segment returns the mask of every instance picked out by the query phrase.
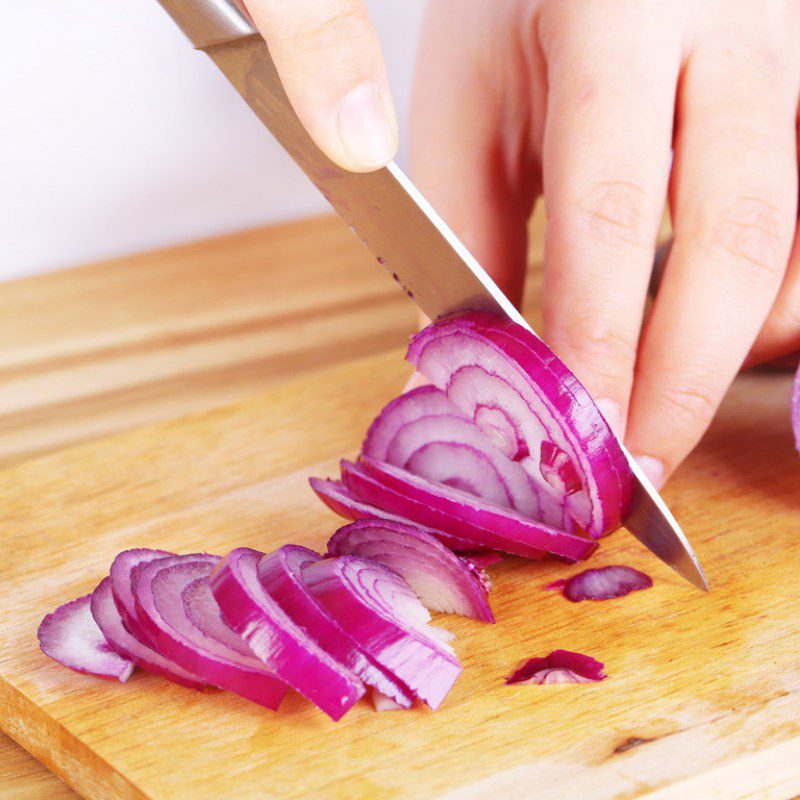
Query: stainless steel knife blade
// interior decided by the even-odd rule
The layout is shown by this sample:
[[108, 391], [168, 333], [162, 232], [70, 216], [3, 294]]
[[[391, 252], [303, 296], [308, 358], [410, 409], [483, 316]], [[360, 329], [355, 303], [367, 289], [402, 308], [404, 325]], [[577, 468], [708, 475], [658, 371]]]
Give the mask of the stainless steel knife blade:
[[[158, 0], [196, 47], [206, 52], [247, 103], [355, 233], [418, 306], [432, 319], [457, 311], [484, 310], [502, 313], [530, 330], [530, 326], [395, 163], [374, 172], [361, 174], [347, 172], [329, 160], [317, 147], [302, 126], [286, 96], [267, 47], [238, 0]], [[694, 551], [666, 505], [633, 458], [625, 451], [637, 481], [632, 510], [625, 525], [643, 544], [679, 574], [705, 591], [709, 587]]]

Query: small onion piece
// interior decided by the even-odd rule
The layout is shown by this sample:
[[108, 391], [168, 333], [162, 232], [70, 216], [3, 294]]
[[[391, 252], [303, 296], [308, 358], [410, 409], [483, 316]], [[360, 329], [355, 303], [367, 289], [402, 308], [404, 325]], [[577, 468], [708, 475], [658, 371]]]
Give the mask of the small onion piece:
[[217, 566], [209, 578], [210, 585], [225, 620], [246, 642], [271, 671], [335, 720], [339, 720], [365, 692], [364, 684], [348, 669], [336, 661], [304, 632], [268, 593], [259, 579], [258, 566], [264, 553], [246, 548], [239, 548], [230, 552]]
[[402, 710], [406, 707], [398, 703], [390, 697], [379, 692], [373, 689], [371, 697], [372, 697], [373, 706], [376, 712]]
[[621, 565], [611, 565], [600, 568], [588, 569], [569, 578], [549, 584], [545, 589], [560, 589], [565, 597], [573, 602], [579, 602], [585, 600], [606, 600], [625, 596], [633, 591], [643, 590], [652, 587], [653, 583], [651, 578], [646, 574], [627, 566]]
[[796, 449], [800, 452], [800, 364], [796, 371], [792, 389], [791, 400], [791, 420]]
[[295, 545], [286, 545], [263, 557], [259, 563], [258, 572], [262, 584], [269, 594], [294, 621], [299, 625], [325, 650], [335, 659], [347, 667], [376, 693], [388, 698], [399, 707], [410, 707], [414, 699], [413, 693], [365, 652], [346, 630], [326, 612], [306, 586], [302, 571], [305, 566], [321, 560], [322, 556], [310, 549]]
[[365, 502], [347, 488], [341, 481], [327, 480], [316, 478], [310, 478], [309, 482], [318, 497], [333, 511], [343, 517], [355, 521], [365, 518], [379, 518], [403, 524], [411, 524], [440, 540], [445, 545], [456, 552], [473, 550], [476, 545], [472, 541], [418, 524]]
[[[632, 475], [626, 457], [608, 425], [581, 383], [537, 336], [508, 320], [481, 311], [441, 319], [415, 336], [406, 357], [424, 375], [447, 394], [448, 398], [507, 454], [520, 463], [537, 486], [559, 504], [576, 523], [595, 538], [619, 527], [629, 510], [633, 488]], [[543, 445], [546, 462], [542, 470]], [[554, 524], [555, 519], [541, 517]]]
[[134, 663], [120, 655], [111, 647], [93, 618], [91, 610], [92, 595], [86, 595], [63, 605], [45, 616], [37, 632], [41, 650], [52, 659], [75, 671], [98, 677], [126, 682], [134, 670]]
[[545, 657], [532, 658], [523, 663], [506, 681], [506, 685], [521, 684], [535, 685], [581, 683], [599, 682], [608, 677], [603, 673], [604, 665], [600, 662], [586, 655], [564, 650], [555, 650]]
[[93, 592], [91, 603], [91, 612], [98, 626], [102, 631], [110, 646], [123, 657], [128, 659], [144, 670], [161, 676], [179, 685], [199, 690], [206, 686], [202, 678], [184, 669], [134, 636], [123, 623], [112, 592], [111, 578], [106, 577]]
[[430, 615], [403, 578], [382, 564], [353, 556], [338, 556], [308, 565], [302, 572], [307, 584], [314, 595], [328, 612], [376, 661], [393, 674], [434, 710], [440, 705], [460, 673], [461, 667], [451, 647], [434, 634], [429, 623]]
[[202, 677], [207, 683], [232, 692], [272, 710], [276, 710], [288, 690], [287, 686], [266, 668], [233, 630], [224, 624], [219, 608], [208, 585], [207, 578], [220, 559], [216, 556], [187, 555], [157, 559], [139, 569], [135, 582], [135, 595], [139, 621], [160, 652], [187, 670]]
[[385, 565], [403, 577], [428, 609], [446, 613], [453, 613], [487, 622], [494, 622], [494, 617], [487, 601], [484, 584], [466, 560], [456, 555], [436, 539], [420, 529], [410, 525], [378, 519], [364, 519], [340, 528], [328, 541], [328, 554], [332, 556], [352, 555], [373, 560]]
[[575, 561], [586, 557], [597, 548], [595, 542], [550, 527], [447, 486], [433, 484], [396, 467], [363, 457], [358, 464], [342, 461], [342, 477], [349, 489], [369, 502], [425, 526], [442, 530], [472, 541], [474, 548], [487, 548], [516, 554], [529, 558], [541, 558], [545, 552]]

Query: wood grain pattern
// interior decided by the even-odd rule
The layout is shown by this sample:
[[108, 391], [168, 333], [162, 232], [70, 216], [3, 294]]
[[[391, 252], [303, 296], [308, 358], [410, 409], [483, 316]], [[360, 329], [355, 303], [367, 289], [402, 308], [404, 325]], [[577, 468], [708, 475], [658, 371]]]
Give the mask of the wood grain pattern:
[[[496, 627], [447, 617], [466, 670], [440, 712], [375, 714], [363, 703], [337, 725], [294, 696], [277, 716], [224, 693], [198, 694], [140, 674], [123, 687], [73, 675], [41, 656], [33, 641], [40, 616], [59, 602], [92, 588], [117, 550], [134, 545], [223, 551], [236, 543], [267, 548], [289, 541], [320, 547], [337, 522], [310, 494], [305, 477], [332, 470], [336, 456], [353, 451], [374, 411], [399, 388], [405, 375], [399, 352], [346, 365], [283, 386], [241, 404], [130, 432], [22, 465], [0, 476], [0, 529], [6, 552], [0, 567], [0, 624], [7, 635], [0, 645], [0, 698], [4, 728], [87, 797], [194, 798], [273, 797], [525, 797], [787, 798], [800, 791], [800, 599], [795, 590], [800, 544], [795, 534], [800, 467], [790, 436], [787, 409], [790, 379], [781, 375], [755, 374], [739, 379], [709, 435], [671, 483], [665, 496], [690, 533], [714, 589], [710, 596], [693, 590], [650, 557], [631, 537], [619, 532], [603, 545], [594, 563], [628, 563], [654, 575], [655, 588], [612, 603], [572, 605], [540, 586], [575, 569], [553, 562], [534, 564], [510, 559], [493, 569]], [[601, 685], [505, 688], [502, 678], [522, 659], [558, 647], [587, 652], [605, 661], [610, 678]], [[32, 561], [44, 579], [29, 581]]]

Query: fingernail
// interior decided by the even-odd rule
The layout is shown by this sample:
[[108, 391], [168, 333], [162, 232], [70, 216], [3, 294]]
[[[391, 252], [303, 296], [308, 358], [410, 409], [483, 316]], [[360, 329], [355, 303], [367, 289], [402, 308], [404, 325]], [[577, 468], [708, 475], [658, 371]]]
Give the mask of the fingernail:
[[369, 82], [365, 82], [350, 91], [341, 102], [338, 112], [338, 132], [348, 158], [355, 167], [373, 168], [383, 166], [393, 157], [396, 146], [396, 135], [377, 86]]
[[616, 436], [620, 438], [624, 438], [624, 425], [621, 410], [618, 404], [609, 398], [601, 398], [595, 402], [595, 404]]
[[665, 471], [664, 465], [659, 459], [645, 455], [635, 455], [635, 459], [653, 485], [658, 489], [662, 488]]

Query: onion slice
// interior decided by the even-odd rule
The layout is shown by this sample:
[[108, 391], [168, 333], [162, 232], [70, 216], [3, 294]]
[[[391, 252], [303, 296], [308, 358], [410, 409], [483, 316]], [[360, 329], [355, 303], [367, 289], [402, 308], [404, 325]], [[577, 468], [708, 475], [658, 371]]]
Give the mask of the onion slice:
[[107, 577], [98, 586], [92, 595], [91, 606], [92, 615], [111, 647], [123, 657], [128, 659], [144, 670], [164, 677], [176, 684], [195, 689], [203, 689], [206, 685], [202, 678], [183, 669], [175, 663], [134, 636], [125, 626], [116, 605], [112, 590], [111, 579]]
[[342, 476], [347, 487], [367, 501], [422, 525], [442, 530], [472, 541], [473, 547], [495, 549], [531, 558], [540, 558], [546, 552], [574, 561], [586, 557], [597, 548], [595, 542], [553, 528], [450, 487], [430, 483], [396, 467], [364, 457], [357, 465], [342, 460]]
[[328, 554], [332, 556], [352, 555], [373, 560], [385, 565], [403, 577], [428, 609], [448, 613], [452, 613], [488, 622], [495, 622], [487, 600], [485, 587], [478, 573], [466, 560], [457, 556], [440, 542], [421, 529], [405, 524], [378, 519], [365, 519], [340, 528], [328, 541]]
[[272, 672], [316, 705], [333, 719], [338, 720], [364, 694], [365, 686], [351, 671], [336, 661], [309, 637], [306, 632], [291, 619], [265, 589], [258, 576], [258, 565], [264, 553], [246, 548], [239, 548], [230, 552], [216, 567], [209, 578], [210, 585], [225, 620], [243, 639]]
[[[625, 454], [595, 404], [580, 382], [538, 337], [513, 322], [485, 312], [473, 312], [442, 319], [414, 336], [406, 358], [424, 375], [447, 394], [448, 398], [507, 454], [523, 465], [533, 482], [594, 538], [618, 528], [629, 510], [634, 485]], [[556, 521], [541, 514], [541, 518], [552, 523]]]
[[269, 594], [294, 621], [299, 625], [325, 650], [334, 658], [348, 668], [367, 685], [373, 687], [373, 695], [378, 694], [390, 700], [399, 707], [411, 707], [415, 696], [361, 648], [356, 640], [324, 610], [305, 584], [302, 571], [304, 567], [321, 560], [322, 556], [310, 549], [295, 545], [286, 545], [262, 558], [258, 567], [259, 578]]
[[288, 690], [287, 686], [275, 677], [252, 652], [235, 632], [223, 622], [219, 608], [206, 579], [220, 559], [216, 556], [187, 555], [157, 559], [138, 568], [135, 580], [135, 596], [140, 623], [160, 652], [188, 671], [200, 676], [209, 684], [228, 690], [275, 711]]
[[389, 403], [371, 425], [362, 448], [362, 455], [397, 466], [429, 481], [457, 488], [504, 507], [511, 508], [527, 516], [538, 516], [539, 502], [535, 487], [523, 467], [494, 446], [491, 440], [454, 406], [443, 392], [429, 384], [408, 392]]
[[134, 663], [113, 650], [92, 616], [91, 607], [92, 595], [87, 595], [62, 605], [44, 617], [37, 634], [42, 651], [51, 658], [75, 671], [107, 679], [115, 679], [125, 683], [134, 670]]
[[366, 518], [379, 518], [403, 524], [409, 524], [421, 529], [438, 539], [449, 548], [457, 552], [474, 550], [475, 545], [472, 541], [418, 524], [365, 502], [347, 488], [341, 481], [327, 480], [311, 477], [309, 482], [318, 497], [333, 511], [346, 519], [355, 521]]
[[646, 574], [627, 566], [621, 565], [611, 565], [600, 568], [588, 569], [569, 578], [560, 580], [548, 585], [545, 589], [560, 589], [565, 597], [573, 602], [579, 602], [585, 600], [604, 600], [626, 596], [631, 592], [650, 588], [653, 584], [652, 579]]
[[304, 568], [303, 575], [310, 590], [328, 612], [375, 660], [392, 673], [434, 710], [439, 706], [461, 672], [461, 667], [451, 647], [431, 633], [430, 615], [403, 578], [382, 564], [353, 556], [340, 556], [312, 563]]
[[555, 650], [545, 657], [531, 658], [524, 662], [506, 681], [506, 685], [519, 684], [539, 685], [550, 684], [585, 683], [603, 681], [607, 676], [603, 673], [604, 665], [600, 662], [586, 655], [564, 650]]

